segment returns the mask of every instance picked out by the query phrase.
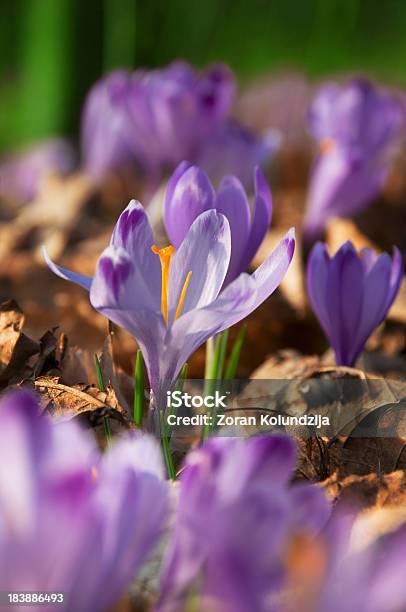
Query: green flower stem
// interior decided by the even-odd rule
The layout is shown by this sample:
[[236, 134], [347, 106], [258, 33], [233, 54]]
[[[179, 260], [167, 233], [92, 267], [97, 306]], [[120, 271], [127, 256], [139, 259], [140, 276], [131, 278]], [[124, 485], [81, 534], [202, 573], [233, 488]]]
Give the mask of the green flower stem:
[[[204, 392], [206, 396], [213, 395], [216, 390], [218, 381], [221, 381], [228, 341], [229, 330], [226, 330], [218, 335], [215, 343], [214, 352], [207, 371], [205, 387]], [[212, 424], [205, 425], [202, 432], [202, 441], [207, 440], [210, 432], [214, 427], [215, 415], [214, 409], [208, 413], [212, 418]], [[213, 338], [209, 339], [213, 341]]]
[[143, 417], [144, 409], [144, 389], [145, 381], [144, 366], [142, 354], [141, 350], [137, 350], [134, 372], [134, 408], [133, 413], [134, 423], [138, 426], [142, 426]]
[[226, 370], [224, 376], [224, 380], [231, 381], [235, 376], [236, 372], [245, 338], [247, 329], [246, 323], [240, 329], [232, 346], [232, 347], [229, 359], [227, 363]]
[[171, 480], [176, 480], [176, 472], [171, 453], [170, 448], [170, 438], [168, 435], [164, 412], [160, 411], [160, 421], [161, 441], [163, 453], [167, 470], [168, 476]]
[[[104, 383], [101, 366], [100, 361], [96, 352], [94, 355], [96, 372], [98, 381], [98, 386], [101, 392], [106, 392], [106, 387]], [[104, 426], [104, 430], [108, 446], [112, 441], [112, 434], [109, 416], [105, 416], [103, 420]]]

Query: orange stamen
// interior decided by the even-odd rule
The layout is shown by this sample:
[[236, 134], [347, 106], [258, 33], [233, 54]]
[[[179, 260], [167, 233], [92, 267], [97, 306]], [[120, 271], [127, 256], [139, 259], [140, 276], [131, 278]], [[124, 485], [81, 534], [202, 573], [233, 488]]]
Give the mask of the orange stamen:
[[189, 271], [186, 277], [186, 279], [182, 288], [179, 299], [177, 307], [175, 314], [174, 320], [177, 320], [180, 315], [183, 305], [187, 289], [192, 275], [192, 271]]
[[320, 142], [320, 153], [324, 155], [329, 153], [333, 151], [336, 145], [334, 140], [330, 138], [326, 138]]
[[169, 246], [159, 249], [154, 245], [151, 248], [152, 252], [158, 255], [161, 262], [162, 276], [161, 299], [161, 311], [165, 321], [168, 326], [168, 295], [169, 277], [169, 273], [171, 258], [175, 250], [173, 246]]

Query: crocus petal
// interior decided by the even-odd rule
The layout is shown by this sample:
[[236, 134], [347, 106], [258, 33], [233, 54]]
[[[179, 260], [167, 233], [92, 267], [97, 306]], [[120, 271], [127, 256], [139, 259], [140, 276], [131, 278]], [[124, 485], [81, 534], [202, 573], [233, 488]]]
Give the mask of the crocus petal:
[[226, 284], [233, 280], [244, 270], [241, 266], [242, 262], [242, 255], [246, 247], [250, 229], [250, 210], [245, 191], [241, 183], [236, 177], [228, 176], [223, 179], [217, 194], [216, 203], [216, 210], [225, 215], [230, 225], [231, 237], [231, 255], [230, 262], [225, 281]]
[[243, 273], [219, 294], [216, 300], [204, 307], [187, 312], [174, 323], [168, 336], [167, 354], [163, 353], [163, 371], [168, 379], [176, 377], [183, 365], [194, 351], [210, 337], [233, 325], [247, 316], [272, 294], [281, 282], [288, 268], [294, 253], [295, 242], [293, 229], [291, 229], [268, 257], [252, 276]]
[[164, 215], [166, 229], [170, 240], [173, 245], [178, 248], [186, 236], [189, 229], [193, 222], [200, 214], [213, 208], [215, 204], [215, 193], [212, 185], [206, 173], [196, 166], [192, 166], [182, 173], [175, 186], [171, 185], [172, 197], [166, 199]]
[[402, 255], [397, 247], [393, 247], [392, 267], [389, 285], [390, 286], [385, 307], [386, 312], [390, 308], [398, 292], [403, 279], [404, 273], [404, 268]]
[[309, 487], [307, 483], [293, 485], [290, 493], [291, 499], [294, 510], [294, 515], [292, 518], [293, 523], [301, 526], [309, 533], [315, 534], [321, 530], [326, 523], [331, 513], [331, 505], [324, 492], [321, 488], [314, 486]]
[[[177, 166], [170, 178], [167, 184], [165, 195], [164, 212], [164, 217], [165, 225], [167, 221], [166, 216], [170, 211], [169, 207], [173, 196], [174, 191], [179, 180], [186, 170], [191, 167], [191, 164], [187, 161], [184, 160]], [[170, 224], [170, 219], [168, 219], [168, 220]]]
[[340, 91], [338, 84], [333, 83], [326, 84], [313, 101], [308, 114], [308, 122], [309, 128], [312, 134], [316, 139], [321, 141], [333, 137], [334, 123], [332, 122], [333, 118], [333, 114], [332, 110]]
[[88, 95], [83, 112], [81, 141], [84, 160], [87, 171], [96, 179], [102, 179], [105, 174], [129, 165], [134, 164], [134, 155], [127, 141], [127, 135], [129, 119], [128, 114], [128, 99], [131, 89], [131, 75], [125, 71], [115, 71], [94, 85]]
[[387, 174], [387, 169], [371, 162], [359, 163], [347, 159], [341, 151], [332, 151], [321, 156], [315, 166], [310, 183], [306, 216], [304, 222], [304, 232], [308, 237], [317, 236], [321, 232], [327, 222], [334, 217], [352, 215], [361, 210], [379, 193]]
[[307, 270], [307, 289], [312, 306], [326, 334], [329, 335], [330, 321], [330, 314], [328, 310], [326, 302], [327, 282], [329, 271], [329, 266], [330, 260], [328, 255], [326, 245], [318, 241], [313, 248], [309, 256]]
[[384, 253], [377, 258], [374, 266], [364, 280], [363, 287], [363, 306], [358, 330], [353, 342], [353, 350], [350, 356], [350, 362], [354, 361], [364, 346], [366, 341], [373, 331], [381, 322], [384, 318], [387, 312], [386, 308], [392, 263], [388, 253]]
[[276, 290], [286, 273], [294, 254], [295, 246], [295, 231], [292, 227], [286, 234], [284, 238], [279, 242], [271, 254], [255, 271], [252, 276], [257, 286], [255, 305], [254, 309], [256, 308]]
[[274, 485], [286, 486], [290, 480], [296, 464], [297, 454], [297, 448], [293, 439], [285, 435], [274, 435], [270, 436], [260, 436], [249, 439], [247, 443], [250, 450], [248, 463], [248, 469], [251, 473], [250, 478], [255, 476], [259, 478], [267, 476]]
[[[160, 300], [155, 300], [141, 273], [133, 264], [127, 252], [120, 247], [109, 246], [99, 258], [94, 281], [91, 288], [90, 301], [94, 308], [113, 322], [125, 329], [136, 338], [142, 350], [152, 389], [159, 376], [159, 356], [166, 331], [165, 323], [160, 310]], [[160, 289], [161, 275], [159, 271], [159, 278], [150, 278], [150, 286], [155, 282]]]
[[137, 200], [131, 200], [127, 207], [121, 214], [112, 234], [111, 241], [111, 246], [123, 248], [128, 254], [132, 264], [137, 272], [137, 284], [138, 292], [145, 291], [150, 299], [151, 303], [159, 304], [161, 292], [161, 267], [159, 258], [150, 250], [154, 243], [153, 233], [146, 213], [142, 205]]
[[182, 309], [183, 314], [193, 309], [200, 308], [213, 301], [217, 296], [222, 286], [229, 264], [231, 247], [230, 228], [226, 217], [214, 210], [210, 210], [200, 215], [194, 222], [173, 259], [170, 270], [169, 281], [169, 300], [170, 320], [173, 320], [179, 300], [181, 291], [184, 285], [187, 275], [191, 270], [192, 274], [188, 284]]
[[373, 580], [363, 582], [368, 584], [368, 610], [374, 612], [378, 612], [382, 610], [389, 611], [405, 610], [406, 598], [406, 592], [404, 551], [406, 544], [406, 528], [404, 524], [397, 529], [371, 545], [371, 550], [366, 552], [371, 557], [369, 566], [372, 570], [373, 576]]
[[340, 249], [330, 264], [329, 273], [326, 289], [326, 307], [330, 321], [329, 331], [332, 343], [336, 352], [337, 363], [340, 365], [348, 362], [348, 358], [355, 335], [358, 333], [363, 305], [363, 266], [352, 244], [348, 241]]
[[378, 257], [379, 256], [377, 252], [370, 248], [365, 247], [360, 250], [360, 253], [361, 261], [364, 267], [365, 273], [369, 273], [376, 261]]
[[[16, 391], [8, 394], [2, 401], [0, 405], [0, 416], [3, 426], [2, 431], [7, 432], [2, 438], [0, 448], [0, 514], [6, 522], [11, 521], [17, 531], [23, 532], [29, 529], [35, 519], [34, 509], [37, 502], [38, 473], [37, 466], [43, 461], [44, 447], [50, 440], [49, 423], [39, 415], [38, 405], [35, 400], [33, 395], [22, 391]], [[23, 449], [17, 456], [15, 452], [16, 448]], [[14, 457], [14, 461], [10, 461], [10, 457]]]
[[42, 254], [45, 261], [50, 269], [58, 276], [63, 279], [71, 281], [81, 286], [85, 289], [89, 291], [93, 280], [93, 278], [77, 273], [56, 265], [49, 257], [47, 252], [46, 247], [42, 246]]
[[243, 255], [241, 266], [241, 270], [245, 271], [249, 266], [263, 240], [271, 222], [272, 214], [272, 197], [270, 189], [261, 169], [256, 166], [254, 175], [255, 187], [255, 196], [253, 220], [245, 251]]
[[[105, 555], [108, 555], [109, 563], [106, 567], [106, 575], [98, 578], [111, 581], [110, 573], [114, 567], [113, 592], [109, 592], [109, 599], [114, 603], [134, 576], [134, 568], [138, 568], [157, 541], [161, 534], [168, 510], [168, 486], [164, 479], [164, 473], [159, 445], [152, 437], [132, 433], [125, 436], [109, 449], [102, 461], [99, 470], [100, 485], [97, 492], [97, 500], [105, 516], [104, 529]], [[100, 598], [100, 609], [105, 605], [104, 594], [95, 595]], [[153, 461], [150, 468], [146, 463], [147, 457]], [[130, 521], [127, 514], [132, 507]]]

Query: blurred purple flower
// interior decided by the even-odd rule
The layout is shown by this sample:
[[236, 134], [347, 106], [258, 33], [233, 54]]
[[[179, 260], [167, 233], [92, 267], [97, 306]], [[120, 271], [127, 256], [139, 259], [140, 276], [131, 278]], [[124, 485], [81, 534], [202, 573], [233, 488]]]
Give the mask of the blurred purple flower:
[[270, 160], [278, 148], [281, 140], [280, 134], [274, 130], [268, 130], [261, 136], [257, 136], [251, 131], [234, 120], [228, 120], [222, 124], [203, 146], [198, 158], [198, 165], [204, 168], [215, 183], [220, 181], [224, 175], [231, 174], [237, 176], [244, 186], [248, 189], [252, 184], [252, 177], [255, 166], [265, 166]]
[[65, 594], [65, 609], [100, 612], [114, 605], [133, 579], [158, 539], [165, 522], [167, 509], [167, 491], [159, 449], [152, 438], [130, 435], [115, 443], [102, 457], [92, 437], [71, 422], [55, 424], [40, 413], [34, 396], [22, 391], [9, 393], [0, 403], [0, 591], [48, 591]]
[[91, 89], [85, 105], [82, 128], [82, 142], [85, 164], [88, 170], [97, 178], [110, 171], [114, 171], [124, 165], [136, 162], [146, 174], [156, 180], [164, 169], [172, 169], [183, 159], [195, 159], [202, 144], [217, 128], [229, 112], [234, 94], [234, 82], [230, 70], [224, 65], [214, 65], [205, 72], [198, 74], [187, 63], [175, 62], [163, 69], [151, 71], [138, 70], [131, 74], [124, 71], [115, 72], [102, 79]]
[[398, 132], [403, 118], [400, 104], [387, 93], [378, 91], [365, 79], [354, 79], [342, 86], [329, 84], [322, 88], [312, 104], [309, 114], [309, 123], [310, 131], [320, 145], [320, 155], [314, 167], [310, 183], [306, 216], [304, 222], [304, 233], [308, 240], [312, 240], [321, 233], [327, 221], [335, 216], [351, 216], [368, 204], [379, 192], [388, 173], [389, 165], [388, 150]]
[[186, 603], [198, 603], [196, 609], [214, 612], [267, 612], [275, 609], [270, 600], [283, 587], [286, 576], [284, 570], [287, 549], [292, 538], [301, 534], [312, 536], [320, 530], [329, 517], [330, 507], [323, 491], [314, 485], [302, 484], [290, 486], [296, 461], [295, 445], [290, 438], [283, 436], [268, 436], [248, 439], [218, 438], [212, 439], [202, 447], [188, 455], [185, 468], [182, 472], [180, 496], [175, 525], [164, 563], [161, 584], [161, 595], [157, 607], [158, 612], [175, 612], [186, 609]]
[[372, 249], [364, 248], [358, 254], [351, 242], [347, 241], [334, 256], [330, 258], [325, 244], [319, 242], [312, 248], [307, 265], [307, 289], [313, 309], [335, 352], [337, 365], [353, 366], [372, 332], [384, 319], [398, 292], [404, 273], [402, 258], [398, 249], [394, 247], [393, 259], [386, 253], [378, 255]]
[[160, 392], [174, 381], [190, 355], [210, 337], [233, 325], [250, 314], [278, 287], [288, 268], [294, 252], [294, 229], [290, 230], [260, 267], [252, 275], [242, 274], [221, 292], [229, 265], [231, 249], [230, 226], [225, 216], [214, 210], [207, 210], [195, 219], [175, 255], [173, 246], [156, 249], [147, 215], [139, 202], [132, 201], [120, 216], [112, 235], [110, 246], [100, 255], [94, 279], [57, 267], [44, 253], [48, 265], [59, 276], [77, 283], [90, 291], [90, 300], [94, 308], [125, 329], [136, 338], [142, 350], [149, 377], [150, 386], [159, 404]]
[[25, 203], [34, 199], [37, 194], [42, 181], [48, 176], [53, 174], [66, 175], [74, 169], [75, 163], [74, 151], [69, 142], [61, 138], [54, 138], [43, 141], [12, 157], [8, 157], [0, 162], [0, 197], [9, 200], [19, 203]]
[[137, 158], [149, 168], [159, 167], [172, 169], [183, 159], [195, 158], [202, 144], [216, 129], [228, 114], [234, 97], [234, 80], [231, 72], [225, 65], [215, 64], [205, 72], [199, 75], [185, 62], [174, 62], [165, 69], [147, 72], [138, 70], [133, 76], [133, 85], [129, 102], [131, 115], [130, 134], [134, 142]]
[[393, 532], [378, 539], [364, 548], [354, 547], [352, 535], [354, 523], [354, 518], [340, 507], [333, 515], [326, 528], [314, 538], [305, 543], [290, 568], [290, 586], [287, 605], [281, 610], [309, 612], [403, 612], [406, 608], [406, 583], [404, 578], [406, 570], [406, 526], [404, 525]]
[[132, 77], [127, 71], [115, 71], [99, 81], [93, 86], [88, 95], [83, 109], [81, 141], [83, 160], [87, 171], [96, 179], [101, 179], [105, 175], [116, 171], [120, 169], [134, 166], [135, 162], [134, 154], [128, 134], [129, 112], [129, 99], [132, 87]]
[[246, 193], [239, 179], [233, 176], [226, 176], [222, 181], [216, 194], [206, 173], [197, 166], [191, 166], [186, 162], [182, 162], [175, 171], [168, 183], [164, 206], [164, 217], [165, 227], [170, 241], [177, 248], [181, 245], [194, 221], [203, 212], [214, 209], [223, 214], [229, 222], [231, 234], [231, 255], [228, 269], [224, 284], [228, 284], [242, 272], [246, 271], [260, 246], [270, 224], [272, 213], [272, 196], [265, 178], [260, 168], [256, 167], [254, 172], [255, 194], [255, 202], [251, 213]]

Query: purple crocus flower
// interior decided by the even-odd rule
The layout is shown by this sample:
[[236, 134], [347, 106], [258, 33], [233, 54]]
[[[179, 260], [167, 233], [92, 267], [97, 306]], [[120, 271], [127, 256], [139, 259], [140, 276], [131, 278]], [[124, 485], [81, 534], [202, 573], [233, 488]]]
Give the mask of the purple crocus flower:
[[150, 167], [159, 164], [160, 168], [173, 168], [184, 159], [195, 158], [203, 142], [213, 134], [230, 110], [234, 95], [234, 81], [230, 70], [224, 65], [218, 64], [213, 66], [199, 76], [188, 64], [179, 61], [171, 64], [163, 70], [135, 72], [133, 76], [133, 86], [129, 103], [131, 115], [130, 128], [138, 158]]
[[129, 109], [129, 98], [131, 94], [132, 78], [130, 74], [122, 69], [111, 73], [94, 85], [88, 94], [83, 111], [81, 141], [83, 160], [85, 166], [90, 175], [97, 180], [120, 169], [134, 166], [135, 162], [134, 152], [128, 137]]
[[388, 150], [393, 141], [402, 121], [401, 107], [395, 99], [387, 93], [379, 91], [365, 79], [354, 79], [341, 86], [334, 84], [329, 84], [322, 88], [312, 105], [309, 114], [309, 124], [311, 133], [320, 144], [320, 153], [313, 170], [309, 190], [307, 210], [304, 222], [304, 234], [309, 241], [321, 233], [327, 221], [336, 216], [351, 216], [368, 204], [379, 192], [387, 175], [389, 167]]
[[354, 548], [352, 534], [354, 519], [342, 508], [338, 508], [324, 530], [314, 538], [302, 544], [290, 564], [290, 582], [286, 604], [281, 610], [292, 612], [299, 609], [303, 612], [402, 612], [406, 609], [406, 583], [404, 578], [406, 571], [406, 525], [402, 526], [393, 532], [362, 548]]
[[48, 176], [53, 174], [64, 175], [72, 171], [75, 165], [75, 158], [73, 150], [69, 142], [61, 138], [52, 138], [36, 144], [17, 155], [5, 159], [0, 162], [0, 197], [9, 200], [19, 203], [25, 203], [34, 199], [37, 194], [42, 181]]
[[246, 271], [257, 251], [270, 224], [272, 213], [272, 196], [265, 178], [260, 168], [256, 167], [254, 173], [255, 199], [252, 213], [246, 193], [239, 179], [234, 176], [226, 176], [222, 181], [216, 194], [206, 173], [197, 166], [191, 166], [186, 162], [182, 162], [172, 176], [168, 184], [164, 206], [164, 219], [166, 231], [171, 242], [177, 249], [182, 243], [195, 219], [203, 212], [214, 209], [226, 216], [230, 226], [231, 236], [231, 253], [230, 262], [224, 284], [226, 285], [237, 277], [241, 272]]
[[48, 265], [60, 277], [74, 282], [89, 290], [91, 303], [94, 308], [134, 336], [141, 347], [149, 377], [150, 385], [159, 407], [161, 392], [175, 381], [181, 369], [192, 353], [210, 337], [233, 325], [247, 316], [269, 297], [278, 286], [287, 271], [294, 252], [294, 229], [290, 230], [260, 267], [251, 275], [243, 273], [221, 292], [229, 266], [231, 250], [230, 225], [226, 217], [216, 210], [207, 210], [196, 218], [176, 252], [172, 245], [159, 250], [155, 245], [148, 218], [141, 204], [133, 200], [121, 214], [113, 232], [110, 244], [100, 256], [94, 278], [87, 277], [56, 266], [45, 254]]
[[187, 63], [175, 62], [164, 69], [151, 71], [138, 70], [133, 73], [118, 71], [106, 76], [93, 87], [89, 94], [85, 105], [82, 128], [82, 142], [85, 164], [88, 170], [97, 178], [101, 178], [106, 172], [115, 171], [121, 167], [136, 162], [151, 180], [158, 180], [163, 170], [172, 169], [183, 159], [195, 159], [202, 144], [217, 128], [229, 112], [234, 93], [234, 82], [230, 70], [224, 65], [215, 65], [199, 75]]
[[294, 470], [296, 455], [294, 442], [286, 436], [269, 436], [248, 439], [224, 438], [212, 438], [202, 447], [188, 455], [180, 480], [181, 486], [177, 516], [164, 563], [161, 584], [161, 595], [157, 607], [158, 612], [175, 612], [186, 609], [186, 603], [197, 604], [196, 609], [214, 612], [264, 612], [276, 609], [269, 600], [284, 586], [285, 575], [284, 567], [287, 550], [293, 537], [304, 534], [310, 537], [321, 530], [329, 515], [330, 508], [323, 491], [315, 486], [307, 484], [289, 485]]
[[[167, 514], [167, 485], [163, 479], [163, 469], [160, 453], [155, 441], [147, 436], [129, 435], [115, 443], [102, 457], [93, 438], [72, 422], [56, 424], [41, 414], [34, 396], [24, 391], [9, 393], [0, 403], [0, 591], [5, 592], [28, 591], [47, 591], [65, 594], [64, 606], [68, 610], [100, 611], [111, 608], [122, 595], [133, 579], [160, 536]], [[51, 605], [49, 609], [56, 610], [60, 605]], [[32, 609], [39, 610], [44, 606], [39, 604]]]
[[364, 248], [358, 253], [350, 241], [344, 243], [333, 257], [329, 256], [326, 245], [319, 242], [312, 248], [307, 265], [307, 289], [313, 309], [335, 352], [337, 365], [353, 366], [362, 351], [367, 340], [373, 331], [384, 319], [398, 292], [404, 274], [402, 258], [399, 251], [395, 246], [392, 260], [387, 253], [378, 255], [372, 249]]

